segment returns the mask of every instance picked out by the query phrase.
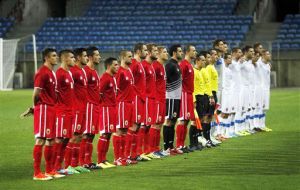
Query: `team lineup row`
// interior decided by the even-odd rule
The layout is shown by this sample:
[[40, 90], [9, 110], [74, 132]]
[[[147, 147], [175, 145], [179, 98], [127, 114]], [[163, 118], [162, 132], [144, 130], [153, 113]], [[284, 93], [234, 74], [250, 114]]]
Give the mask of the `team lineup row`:
[[[257, 131], [271, 131], [264, 124], [265, 112], [269, 106], [270, 53], [259, 44], [255, 44], [255, 53], [253, 47], [247, 46], [242, 50], [238, 48], [232, 48], [232, 53], [227, 53], [228, 49], [226, 42], [222, 40], [216, 40], [213, 45], [213, 50], [197, 52], [194, 45], [188, 45], [183, 49], [181, 45], [177, 44], [172, 45], [168, 50], [164, 47], [153, 44], [138, 43], [134, 47], [133, 53], [129, 50], [124, 50], [120, 52], [119, 60], [112, 57], [107, 58], [104, 62], [106, 70], [100, 77], [95, 67], [100, 64], [101, 56], [99, 51], [96, 47], [80, 48], [73, 50], [61, 50], [57, 56], [56, 49], [47, 48], [43, 52], [44, 63], [35, 75], [33, 98], [34, 107], [28, 110], [34, 114], [34, 133], [36, 141], [33, 149], [34, 167], [34, 180], [49, 180], [63, 177], [67, 174], [90, 172], [90, 169], [108, 168], [133, 164], [143, 161], [200, 150], [217, 146], [224, 140], [231, 137], [248, 135]], [[92, 163], [93, 144], [94, 136], [100, 133], [97, 146], [97, 163]], [[111, 136], [114, 150], [114, 164], [109, 163], [106, 157], [109, 147]], [[43, 149], [45, 161], [45, 173], [42, 173], [40, 167]], [[189, 132], [190, 146], [184, 146], [189, 122], [190, 126]], [[163, 127], [163, 133], [164, 149], [160, 149], [160, 134]], [[58, 64], [58, 57], [62, 65], [54, 72], [54, 66]], [[176, 145], [174, 146], [176, 134]]]

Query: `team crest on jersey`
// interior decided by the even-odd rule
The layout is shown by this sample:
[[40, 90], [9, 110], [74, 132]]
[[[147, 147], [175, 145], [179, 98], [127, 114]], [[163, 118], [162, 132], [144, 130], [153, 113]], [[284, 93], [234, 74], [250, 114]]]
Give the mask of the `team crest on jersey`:
[[84, 77], [80, 76], [80, 80], [83, 80], [83, 78]]
[[151, 122], [151, 118], [149, 116], [148, 121], [149, 122]]
[[236, 108], [232, 107], [232, 111], [233, 110]]
[[80, 130], [81, 129], [81, 125], [77, 125], [77, 130]]
[[113, 84], [111, 83], [108, 85], [111, 87], [113, 87]]
[[142, 73], [142, 70], [140, 68], [139, 72]]
[[47, 129], [46, 131], [46, 135], [47, 133], [49, 136], [50, 132], [50, 129]]
[[124, 122], [127, 127], [128, 124], [128, 120], [124, 120], [126, 121]]
[[173, 114], [173, 117], [176, 117], [177, 115], [177, 113], [175, 111]]
[[189, 70], [190, 74], [192, 71], [193, 70]]
[[263, 108], [265, 108], [265, 104], [263, 104]]
[[65, 135], [67, 134], [67, 130], [65, 128], [63, 131], [64, 136]]
[[50, 78], [50, 83], [52, 83], [52, 78]]
[[228, 108], [224, 109], [227, 111], [228, 111]]
[[141, 119], [141, 115], [139, 115], [137, 117], [139, 121]]
[[95, 79], [95, 77], [92, 77], [93, 82]]
[[176, 70], [179, 72], [179, 69]]
[[187, 116], [189, 119], [190, 115], [190, 112], [187, 112]]
[[95, 131], [95, 127], [96, 126], [92, 125], [92, 131]]
[[255, 104], [258, 106], [259, 106], [259, 103]]
[[152, 71], [149, 71], [150, 74], [152, 74]]
[[161, 121], [162, 121], [162, 116], [159, 116], [158, 120]]
[[111, 123], [109, 127], [112, 131], [114, 129], [114, 125], [112, 124]]
[[64, 81], [67, 83], [69, 83], [69, 80], [67, 79]]
[[160, 75], [163, 76], [163, 72], [161, 72]]
[[124, 79], [129, 80], [129, 78], [127, 77]]

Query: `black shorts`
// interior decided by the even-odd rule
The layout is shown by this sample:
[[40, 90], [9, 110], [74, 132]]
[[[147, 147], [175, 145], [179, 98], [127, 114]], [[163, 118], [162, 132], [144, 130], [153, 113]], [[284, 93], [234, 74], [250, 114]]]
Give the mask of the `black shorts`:
[[176, 121], [178, 119], [180, 112], [180, 99], [166, 99], [166, 119], [168, 119]]
[[195, 96], [196, 100], [196, 110], [198, 114], [199, 117], [202, 117], [208, 114], [209, 103], [208, 96], [206, 95], [197, 95]]
[[215, 103], [214, 105], [213, 105], [209, 104], [208, 116], [209, 115], [214, 115], [215, 110], [216, 106], [215, 105], [216, 105], [218, 100], [217, 99], [216, 91], [212, 91], [213, 96]]
[[216, 91], [212, 91], [212, 92], [215, 102], [216, 105], [218, 101], [217, 96], [217, 92]]

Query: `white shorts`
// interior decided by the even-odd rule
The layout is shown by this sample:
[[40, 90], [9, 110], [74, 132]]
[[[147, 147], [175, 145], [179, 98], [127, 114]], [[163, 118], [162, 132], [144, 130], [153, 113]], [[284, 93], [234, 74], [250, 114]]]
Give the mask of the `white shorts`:
[[262, 106], [263, 110], [269, 110], [270, 96], [270, 89], [263, 89], [262, 92]]
[[251, 106], [250, 103], [250, 97], [251, 93], [249, 93], [250, 89], [249, 86], [242, 86], [240, 96], [240, 110], [243, 112], [247, 111], [250, 107]]
[[261, 86], [255, 86], [254, 95], [253, 107], [258, 109], [262, 108], [262, 90]]
[[231, 100], [233, 100], [232, 96], [233, 98], [232, 92], [223, 90], [222, 92], [221, 105], [221, 109], [222, 113], [232, 113], [233, 111], [233, 101]]

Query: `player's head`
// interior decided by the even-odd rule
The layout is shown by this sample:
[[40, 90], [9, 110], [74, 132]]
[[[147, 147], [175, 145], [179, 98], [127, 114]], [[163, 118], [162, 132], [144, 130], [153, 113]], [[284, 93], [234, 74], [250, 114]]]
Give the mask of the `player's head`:
[[268, 50], [264, 49], [262, 51], [262, 57], [266, 62], [270, 62], [272, 57], [271, 58], [271, 54]]
[[75, 62], [75, 58], [74, 53], [72, 50], [68, 49], [63, 49], [65, 50], [61, 50], [59, 53], [59, 56], [61, 63], [66, 65], [69, 66], [74, 66]]
[[260, 53], [259, 52], [255, 52], [253, 57], [252, 60], [253, 63], [256, 63], [260, 57]]
[[58, 58], [56, 49], [52, 48], [48, 48], [44, 49], [42, 53], [43, 61], [46, 62], [50, 63], [52, 65], [56, 65], [58, 61]]
[[223, 51], [224, 53], [228, 53], [228, 49], [229, 49], [227, 42], [223, 41]]
[[231, 54], [227, 53], [225, 53], [224, 56], [224, 62], [226, 65], [230, 65], [232, 62], [232, 58]]
[[158, 59], [158, 49], [156, 44], [152, 43], [146, 45], [148, 53], [149, 58], [153, 61]]
[[147, 46], [143, 43], [137, 43], [136, 45], [135, 43], [134, 50], [134, 54], [139, 56], [140, 58], [141, 59], [145, 59], [147, 55], [148, 51], [147, 50]]
[[176, 44], [172, 45], [169, 49], [169, 54], [172, 58], [178, 60], [176, 61], [180, 61], [183, 57], [183, 53], [182, 48], [180, 44]]
[[89, 61], [90, 62], [91, 62], [96, 65], [98, 65], [100, 62], [101, 58], [100, 53], [98, 48], [93, 46], [91, 46], [87, 48], [87, 54]]
[[195, 46], [191, 44], [188, 45], [184, 48], [185, 56], [189, 57], [191, 59], [195, 59], [197, 54], [197, 52]]
[[106, 70], [112, 74], [116, 74], [119, 68], [119, 65], [117, 59], [112, 57], [107, 58], [104, 62], [104, 63]]
[[128, 50], [122, 50], [120, 53], [120, 57], [121, 63], [123, 63], [127, 65], [130, 65], [132, 62], [132, 57], [133, 59], [132, 52]]
[[164, 62], [168, 60], [168, 54], [167, 49], [163, 46], [158, 46], [158, 59], [159, 59]]
[[248, 45], [247, 45], [243, 48], [243, 52], [247, 60], [249, 60], [253, 58], [254, 54], [254, 50], [252, 46]]
[[74, 48], [74, 53], [76, 61], [79, 62], [80, 62], [81, 65], [86, 65], [88, 61], [87, 51], [86, 48], [76, 48], [75, 50]]
[[242, 56], [243, 54], [241, 48], [235, 47], [233, 48], [232, 49], [232, 57], [236, 58], [238, 61]]
[[216, 39], [213, 43], [213, 48], [218, 50], [223, 53], [224, 51], [224, 43], [222, 39]]
[[209, 52], [211, 56], [211, 63], [215, 64], [216, 62], [219, 58], [217, 52], [217, 50], [215, 49], [211, 49]]
[[257, 42], [253, 45], [253, 46], [255, 53], [259, 53], [261, 56], [262, 54], [263, 47], [261, 43]]
[[198, 68], [198, 69], [206, 67], [206, 60], [205, 56], [206, 52], [202, 51], [201, 52], [196, 54], [195, 63], [196, 68]]

